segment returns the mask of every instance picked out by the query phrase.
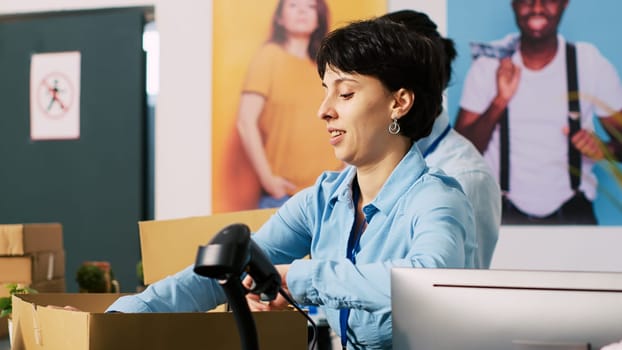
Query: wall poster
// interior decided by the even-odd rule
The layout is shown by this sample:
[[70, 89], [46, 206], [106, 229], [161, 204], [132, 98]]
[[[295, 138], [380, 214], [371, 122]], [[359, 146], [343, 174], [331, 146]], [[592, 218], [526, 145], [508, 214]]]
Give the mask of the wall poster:
[[[616, 15], [622, 8], [618, 1], [560, 0], [473, 0], [469, 1], [447, 0], [448, 36], [457, 43], [458, 57], [453, 66], [453, 80], [448, 91], [448, 111], [456, 129], [467, 130], [465, 136], [478, 144], [498, 180], [507, 179], [507, 191], [513, 209], [533, 216], [532, 224], [549, 224], [563, 216], [559, 222], [573, 224], [572, 219], [585, 215], [586, 220], [577, 223], [589, 223], [589, 216], [598, 225], [622, 225], [622, 170], [620, 163], [622, 135], [622, 85], [619, 80], [622, 69], [622, 48], [616, 38], [618, 30]], [[506, 142], [499, 122], [492, 131], [476, 124], [492, 105], [503, 100], [506, 95], [512, 96], [507, 104], [508, 121]], [[578, 91], [569, 88], [572, 74], [567, 68], [566, 57], [572, 57], [563, 42], [572, 43], [575, 49]], [[617, 147], [617, 156], [610, 147], [601, 149], [591, 134]], [[547, 45], [550, 32], [562, 45]], [[568, 134], [575, 135], [574, 128], [581, 131], [579, 140], [573, 140]], [[571, 150], [580, 148], [582, 152], [573, 158]], [[501, 168], [507, 169], [508, 176], [502, 175]], [[572, 107], [572, 101], [578, 101], [578, 107]]]
[[335, 0], [273, 0], [267, 1], [233, 0], [214, 2], [212, 136], [213, 201], [212, 209], [213, 213], [279, 206], [284, 199], [301, 189], [311, 185], [323, 170], [338, 170], [344, 166], [335, 157], [328, 140], [325, 125], [316, 115], [324, 93], [313, 59], [318, 43], [327, 32], [350, 21], [384, 14], [388, 8], [385, 0], [363, 0], [354, 2]]

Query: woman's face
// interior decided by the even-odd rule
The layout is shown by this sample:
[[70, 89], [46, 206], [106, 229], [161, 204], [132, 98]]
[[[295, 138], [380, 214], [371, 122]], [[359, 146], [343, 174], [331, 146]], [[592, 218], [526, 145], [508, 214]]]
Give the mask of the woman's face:
[[318, 116], [326, 121], [327, 128], [329, 135], [329, 141], [333, 147], [337, 158], [349, 164], [357, 166], [370, 165], [380, 161], [394, 142], [397, 137], [388, 133], [387, 129], [392, 120], [392, 114], [395, 103], [393, 96], [377, 78], [363, 75], [346, 73], [327, 66], [322, 83], [325, 90], [325, 97], [318, 111]]
[[318, 26], [317, 1], [315, 0], [284, 0], [283, 5], [278, 23], [285, 29], [289, 36], [310, 36], [315, 31]]

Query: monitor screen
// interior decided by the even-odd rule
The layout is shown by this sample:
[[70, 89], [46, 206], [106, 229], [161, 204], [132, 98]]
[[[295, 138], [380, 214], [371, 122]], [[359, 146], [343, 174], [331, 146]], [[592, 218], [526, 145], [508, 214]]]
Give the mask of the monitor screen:
[[608, 272], [533, 271], [394, 268], [391, 273], [393, 348], [397, 350], [409, 349], [434, 350], [570, 350], [598, 349], [622, 339], [622, 273]]

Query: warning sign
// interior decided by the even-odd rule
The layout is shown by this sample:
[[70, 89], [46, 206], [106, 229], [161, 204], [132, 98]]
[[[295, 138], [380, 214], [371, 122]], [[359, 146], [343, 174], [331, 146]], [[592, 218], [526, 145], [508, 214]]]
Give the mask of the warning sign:
[[58, 53], [33, 54], [31, 62], [30, 104], [31, 140], [78, 139], [80, 136], [80, 109], [79, 105], [80, 97], [80, 69], [81, 59], [80, 52], [58, 52]]

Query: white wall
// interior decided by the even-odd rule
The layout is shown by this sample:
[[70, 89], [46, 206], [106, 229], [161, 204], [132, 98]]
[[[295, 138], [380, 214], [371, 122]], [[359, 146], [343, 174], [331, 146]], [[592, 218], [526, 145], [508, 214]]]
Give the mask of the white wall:
[[622, 259], [620, 252], [622, 245], [622, 229], [618, 227], [562, 226], [502, 226], [500, 235], [491, 264], [492, 269], [550, 270], [565, 271], [597, 271], [622, 272]]
[[446, 36], [447, 30], [447, 4], [446, 0], [432, 0], [434, 1], [426, 0], [388, 0], [388, 10], [393, 11], [403, 9], [412, 9], [426, 13], [437, 25], [439, 33]]

